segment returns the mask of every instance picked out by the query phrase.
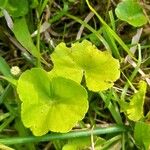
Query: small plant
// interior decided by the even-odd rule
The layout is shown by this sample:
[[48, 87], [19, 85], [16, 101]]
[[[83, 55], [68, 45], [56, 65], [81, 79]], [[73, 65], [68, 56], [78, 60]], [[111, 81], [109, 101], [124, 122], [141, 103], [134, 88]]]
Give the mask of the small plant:
[[57, 1], [51, 0], [0, 0], [0, 104], [0, 149], [17, 150], [39, 150], [43, 149], [68, 150], [85, 150], [89, 149], [102, 150], [112, 149], [119, 150], [133, 149], [146, 150], [150, 150], [150, 104], [149, 100], [150, 82], [149, 74], [150, 66], [149, 24], [150, 10], [148, 1], [134, 0], [108, 1], [90, 0], [61, 0]]
[[77, 123], [79, 120], [83, 119], [84, 116], [88, 109], [88, 105], [87, 94], [86, 90], [81, 86], [72, 80], [61, 77], [54, 77], [50, 78], [47, 72], [41, 69], [37, 68], [33, 68], [33, 69], [29, 71], [29, 70], [24, 72], [19, 79], [17, 87], [17, 91], [22, 102], [21, 109], [21, 114], [22, 120], [25, 126], [31, 129], [34, 135], [38, 136], [46, 134], [49, 130], [55, 132], [67, 132], [73, 128]]
[[73, 128], [76, 125], [78, 121], [82, 119], [86, 113], [88, 109], [88, 105], [87, 94], [85, 88], [80, 85], [83, 75], [85, 75], [86, 83], [87, 87], [91, 90], [96, 91], [100, 91], [105, 90], [113, 86], [113, 82], [119, 78], [119, 62], [115, 59], [107, 52], [102, 52], [100, 51], [88, 41], [85, 41], [78, 43], [73, 44], [71, 48], [67, 48], [64, 43], [60, 43], [56, 48], [51, 56], [54, 64], [54, 68], [49, 73], [39, 68], [34, 68], [31, 70], [25, 71], [20, 77], [18, 81], [17, 87], [17, 91], [22, 102], [21, 109], [21, 115], [24, 125], [32, 130], [33, 134], [37, 136], [45, 134], [49, 131], [60, 132], [67, 132]]

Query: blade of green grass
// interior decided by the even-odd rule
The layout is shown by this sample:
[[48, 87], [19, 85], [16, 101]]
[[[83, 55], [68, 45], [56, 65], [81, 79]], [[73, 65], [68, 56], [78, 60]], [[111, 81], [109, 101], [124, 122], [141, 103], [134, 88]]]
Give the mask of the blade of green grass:
[[126, 83], [123, 89], [121, 96], [121, 101], [124, 101], [125, 99], [126, 94], [129, 87], [130, 85], [132, 88], [132, 82], [134, 78], [137, 74], [141, 64], [142, 60], [141, 56], [142, 58], [141, 53], [141, 48], [139, 44], [138, 45], [138, 53], [139, 51], [138, 61], [137, 65], [129, 78]]
[[[2, 130], [8, 126], [14, 119], [16, 117], [13, 116], [11, 116], [4, 121], [6, 122], [3, 122], [0, 126], [0, 132], [2, 132]], [[1, 143], [1, 142], [0, 141], [0, 143]]]
[[116, 136], [115, 136], [109, 140], [107, 140], [107, 141], [102, 148], [102, 150], [106, 150], [111, 149], [112, 145], [113, 144], [119, 141], [120, 141], [121, 137], [122, 136], [118, 135]]
[[0, 56], [0, 72], [6, 77], [12, 77], [10, 71], [10, 67], [9, 66], [3, 57]]
[[18, 18], [14, 20], [14, 25], [12, 30], [14, 34], [17, 39], [22, 45], [24, 47], [35, 57], [39, 60], [37, 61], [40, 61], [41, 54], [40, 53], [36, 47], [33, 42], [29, 31], [28, 28], [25, 18]]
[[117, 107], [117, 105], [113, 105], [113, 103], [109, 100], [111, 99], [109, 99], [105, 96], [106, 95], [101, 92], [99, 92], [99, 94], [104, 102], [106, 103], [104, 104], [109, 104], [107, 108], [108, 108], [112, 115], [117, 124], [122, 124], [122, 119], [119, 111]]
[[48, 2], [52, 3], [51, 2], [54, 0], [43, 0], [45, 1], [41, 0], [40, 0], [39, 9], [38, 14], [39, 12], [39, 17], [40, 17], [42, 13]]
[[121, 57], [119, 51], [115, 42], [114, 37], [112, 37], [109, 31], [104, 27], [103, 28], [103, 34], [110, 47], [112, 53], [114, 57], [121, 60]]
[[70, 19], [71, 18], [76, 21], [83, 25], [85, 27], [97, 36], [98, 39], [102, 42], [106, 49], [110, 51], [110, 48], [108, 44], [104, 38], [100, 35], [101, 34], [89, 25], [77, 17], [74, 16], [69, 14], [66, 14], [66, 17], [67, 15]]
[[7, 96], [7, 94], [8, 96], [11, 91], [12, 93], [12, 87], [9, 83], [3, 92], [0, 96], [0, 104], [2, 104], [6, 98]]
[[122, 40], [115, 32], [115, 31], [112, 30], [102, 18], [94, 9], [90, 4], [88, 0], [86, 0], [86, 2], [91, 11], [95, 14], [102, 24], [106, 29], [107, 30], [110, 32], [111, 36], [113, 36], [123, 49], [127, 52], [129, 56], [135, 60], [136, 60], [132, 53], [128, 47]]
[[60, 134], [62, 133], [51, 133], [43, 136], [37, 137], [33, 136], [23, 137], [16, 137], [10, 138], [0, 139], [0, 143], [8, 145], [20, 144], [36, 142], [41, 142], [53, 140], [60, 140], [74, 138], [80, 137], [84, 137], [91, 136], [91, 134], [94, 135], [110, 134], [113, 133], [120, 133], [130, 131], [130, 128], [127, 126], [120, 126], [116, 125], [116, 126], [107, 127], [103, 128], [97, 128], [90, 130], [73, 131], [66, 133]]
[[68, 5], [65, 1], [64, 4], [64, 5], [62, 10], [58, 11], [56, 15], [55, 15], [51, 17], [53, 18], [49, 19], [49, 23], [52, 24], [57, 21], [61, 19], [62, 17], [68, 13], [69, 6]]
[[112, 28], [113, 31], [116, 31], [115, 21], [114, 16], [112, 11], [113, 10], [109, 11], [109, 15], [110, 21]]
[[0, 121], [4, 120], [5, 119], [10, 116], [10, 113], [3, 113], [5, 114], [1, 114], [0, 117]]

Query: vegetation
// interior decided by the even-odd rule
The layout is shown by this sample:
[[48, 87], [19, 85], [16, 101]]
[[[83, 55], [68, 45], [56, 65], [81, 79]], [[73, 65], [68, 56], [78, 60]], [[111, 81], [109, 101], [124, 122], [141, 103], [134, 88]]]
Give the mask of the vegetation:
[[5, 150], [47, 150], [51, 149], [60, 150], [85, 150], [89, 149], [96, 150], [123, 150], [130, 149], [149, 150], [150, 146], [150, 126], [149, 122], [150, 118], [150, 94], [150, 79], [149, 75], [150, 69], [150, 63], [149, 14], [149, 1], [131, 0], [124, 0], [120, 1], [114, 0], [101, 1], [97, 0], [60, 0], [56, 1], [50, 0], [1, 0], [0, 3], [0, 105], [0, 149]]

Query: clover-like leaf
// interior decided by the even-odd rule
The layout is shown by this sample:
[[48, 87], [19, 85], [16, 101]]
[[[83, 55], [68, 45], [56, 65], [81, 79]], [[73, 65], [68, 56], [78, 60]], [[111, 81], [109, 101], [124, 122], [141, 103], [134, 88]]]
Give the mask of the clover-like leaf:
[[115, 8], [115, 12], [117, 16], [119, 19], [127, 22], [133, 26], [137, 27], [140, 26], [141, 26], [147, 23], [147, 19], [143, 12], [143, 11], [140, 5], [137, 1], [138, 0], [124, 0], [118, 4], [116, 10]]
[[144, 122], [137, 122], [134, 129], [134, 135], [135, 141], [138, 146], [140, 146], [140, 149], [149, 150], [150, 142], [150, 133], [149, 135], [150, 131], [150, 124], [148, 124]]
[[114, 59], [109, 53], [105, 51], [105, 52], [100, 51], [90, 42], [86, 40], [82, 41], [84, 42], [78, 43], [78, 42], [74, 44], [69, 48], [64, 43], [60, 43], [52, 54], [51, 57], [54, 64], [54, 67], [50, 74], [54, 74], [68, 78], [80, 83], [83, 77], [85, 74], [86, 84], [89, 90], [96, 91], [100, 91], [105, 90], [113, 86], [113, 82], [117, 80], [119, 78], [120, 74], [119, 68], [119, 64], [118, 60]]
[[82, 120], [84, 116], [88, 109], [88, 105], [87, 94], [86, 90], [80, 85], [72, 80], [61, 77], [56, 77], [50, 78], [47, 72], [41, 69], [37, 68], [33, 68], [33, 69], [25, 71], [20, 77], [18, 81], [17, 91], [22, 102], [21, 109], [21, 117], [23, 122], [26, 127], [31, 129], [34, 135], [38, 136], [46, 134], [48, 131], [59, 132], [67, 132], [73, 128], [79, 120]]
[[127, 109], [127, 114], [129, 119], [134, 121], [138, 121], [139, 120], [144, 116], [143, 113], [143, 108], [145, 96], [146, 90], [147, 85], [146, 82], [142, 81], [139, 83], [139, 88], [138, 92], [134, 94], [132, 99], [131, 100]]

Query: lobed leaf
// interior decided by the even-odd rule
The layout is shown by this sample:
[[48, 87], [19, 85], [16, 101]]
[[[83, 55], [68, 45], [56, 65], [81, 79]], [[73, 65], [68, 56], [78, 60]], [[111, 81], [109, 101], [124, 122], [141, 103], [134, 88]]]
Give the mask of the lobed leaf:
[[87, 94], [86, 90], [80, 85], [72, 80], [61, 77], [57, 77], [49, 78], [48, 73], [44, 70], [37, 68], [25, 71], [21, 76], [18, 81], [17, 91], [22, 102], [21, 109], [21, 115], [23, 123], [26, 127], [31, 129], [34, 135], [38, 136], [46, 134], [48, 131], [59, 132], [67, 132], [73, 128], [76, 124], [76, 123], [84, 118], [84, 116], [88, 109], [88, 105]]
[[137, 1], [138, 0], [124, 0], [118, 4], [116, 10], [115, 8], [115, 12], [117, 16], [119, 19], [127, 22], [133, 26], [138, 27], [143, 25], [147, 23], [147, 19], [143, 12], [143, 11], [140, 5]]
[[54, 74], [68, 78], [77, 82], [80, 83], [84, 75], [86, 80], [86, 84], [89, 90], [96, 91], [101, 91], [106, 90], [111, 87], [112, 87], [114, 83], [113, 82], [117, 80], [119, 78], [120, 74], [119, 68], [119, 64], [118, 60], [114, 59], [109, 53], [105, 51], [105, 52], [100, 51], [93, 45], [89, 41], [85, 40], [82, 42], [73, 44], [70, 48], [66, 47], [65, 43], [60, 43], [52, 54], [51, 57], [54, 64], [54, 68], [53, 69], [49, 74]]
[[131, 100], [127, 109], [127, 114], [129, 119], [134, 121], [138, 121], [139, 120], [144, 116], [143, 113], [143, 108], [145, 97], [146, 89], [147, 85], [146, 82], [142, 81], [139, 83], [139, 91], [133, 95], [133, 98]]

